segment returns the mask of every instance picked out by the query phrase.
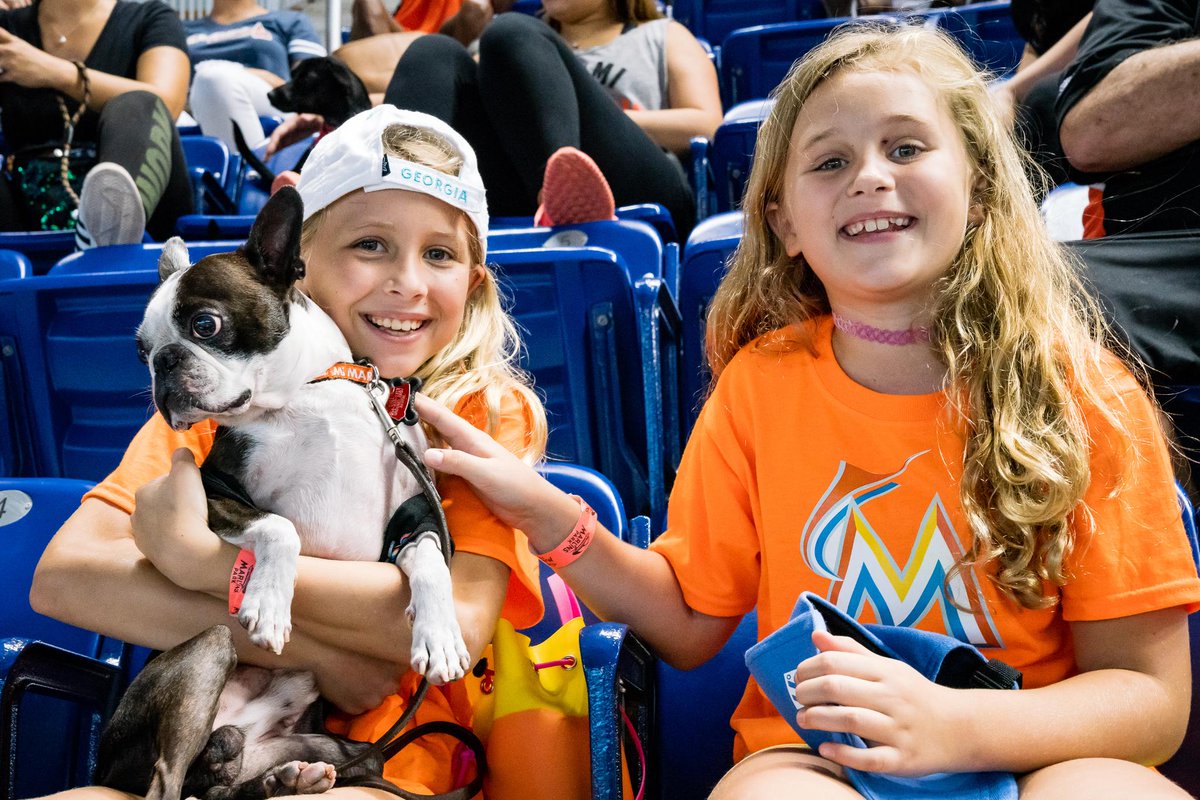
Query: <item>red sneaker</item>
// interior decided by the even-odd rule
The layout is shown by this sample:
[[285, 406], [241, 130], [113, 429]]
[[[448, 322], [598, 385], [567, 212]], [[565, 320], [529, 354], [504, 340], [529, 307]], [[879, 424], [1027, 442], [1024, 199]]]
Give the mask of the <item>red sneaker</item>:
[[547, 162], [541, 194], [541, 203], [534, 217], [534, 224], [538, 226], [564, 225], [615, 219], [615, 206], [611, 188], [597, 165], [588, 155], [573, 147], [563, 147], [556, 151]]

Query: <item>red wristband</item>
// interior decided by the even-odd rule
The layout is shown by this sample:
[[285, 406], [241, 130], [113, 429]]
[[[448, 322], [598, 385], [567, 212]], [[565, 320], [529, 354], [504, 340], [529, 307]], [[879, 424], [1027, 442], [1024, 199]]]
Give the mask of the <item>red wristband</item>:
[[576, 495], [571, 495], [580, 505], [581, 511], [578, 519], [568, 536], [554, 549], [544, 554], [537, 554], [538, 558], [553, 569], [559, 569], [573, 562], [588, 548], [594, 536], [597, 520], [597, 514], [582, 498]]
[[239, 553], [232, 569], [229, 584], [229, 602], [228, 607], [230, 615], [236, 615], [240, 609], [245, 594], [245, 590], [255, 566], [256, 561], [254, 552], [243, 548]]

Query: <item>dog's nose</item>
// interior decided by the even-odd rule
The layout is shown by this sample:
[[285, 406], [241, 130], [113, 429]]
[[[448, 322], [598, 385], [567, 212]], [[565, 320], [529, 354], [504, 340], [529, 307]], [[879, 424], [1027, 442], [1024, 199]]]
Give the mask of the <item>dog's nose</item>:
[[177, 345], [169, 345], [159, 350], [154, 356], [152, 366], [156, 374], [163, 374], [176, 368], [186, 353], [186, 349]]

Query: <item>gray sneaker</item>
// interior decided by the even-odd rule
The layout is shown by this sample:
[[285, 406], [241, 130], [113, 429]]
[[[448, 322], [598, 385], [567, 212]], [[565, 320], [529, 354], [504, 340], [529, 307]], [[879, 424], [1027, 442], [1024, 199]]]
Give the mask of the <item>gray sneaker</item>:
[[79, 249], [116, 244], [141, 243], [145, 230], [146, 216], [141, 197], [131, 176], [125, 168], [113, 162], [102, 162], [90, 170], [85, 177], [80, 193], [80, 201], [76, 222], [76, 244]]

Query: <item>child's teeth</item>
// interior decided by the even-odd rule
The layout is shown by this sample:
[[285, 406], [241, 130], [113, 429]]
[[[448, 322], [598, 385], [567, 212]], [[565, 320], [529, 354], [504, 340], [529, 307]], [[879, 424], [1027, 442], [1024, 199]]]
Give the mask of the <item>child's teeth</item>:
[[372, 322], [379, 327], [401, 332], [406, 332], [414, 330], [420, 327], [422, 322], [414, 320], [397, 320], [389, 318], [381, 318], [371, 317]]

